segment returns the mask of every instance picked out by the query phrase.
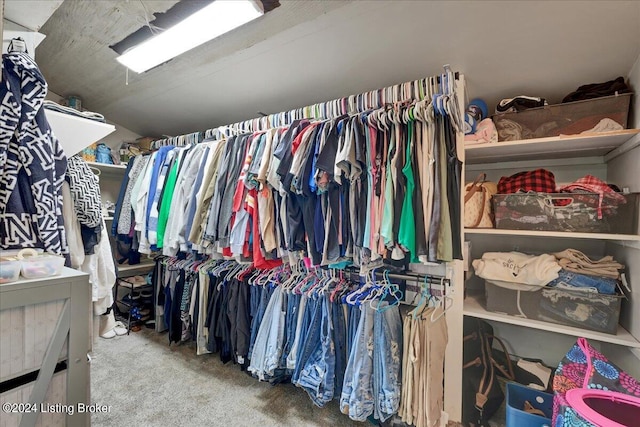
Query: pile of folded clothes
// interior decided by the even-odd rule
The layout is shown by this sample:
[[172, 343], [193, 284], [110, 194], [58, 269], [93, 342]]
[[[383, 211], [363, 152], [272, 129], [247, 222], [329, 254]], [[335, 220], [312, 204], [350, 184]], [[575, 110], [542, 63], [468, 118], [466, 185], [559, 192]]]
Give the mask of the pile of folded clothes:
[[[577, 325], [590, 329], [610, 332], [617, 327], [620, 305], [620, 273], [625, 266], [608, 256], [595, 260], [575, 249], [567, 249], [561, 252], [536, 256], [515, 252], [486, 252], [481, 259], [472, 261], [476, 275], [486, 280], [489, 285], [517, 291], [535, 292], [526, 297], [527, 307], [531, 308], [531, 302], [540, 297], [537, 312], [532, 315], [530, 310], [523, 316]], [[500, 310], [509, 313], [522, 311], [519, 306], [518, 310]], [[520, 304], [520, 295], [516, 304]]]

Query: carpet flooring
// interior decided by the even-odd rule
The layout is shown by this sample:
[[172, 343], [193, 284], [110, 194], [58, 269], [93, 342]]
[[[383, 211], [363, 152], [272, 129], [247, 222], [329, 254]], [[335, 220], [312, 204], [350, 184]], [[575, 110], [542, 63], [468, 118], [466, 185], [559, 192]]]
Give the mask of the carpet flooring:
[[195, 344], [168, 345], [167, 335], [144, 328], [140, 331], [110, 339], [98, 338], [94, 345], [91, 367], [91, 397], [94, 404], [111, 406], [110, 412], [92, 414], [93, 427], [120, 426], [167, 426], [171, 425], [184, 427], [217, 426], [366, 426], [371, 424], [351, 421], [347, 416], [340, 413], [337, 401], [332, 402], [324, 408], [319, 408], [314, 405], [303, 390], [289, 384], [273, 386], [260, 382], [241, 371], [238, 365], [221, 363], [217, 354], [196, 356]]

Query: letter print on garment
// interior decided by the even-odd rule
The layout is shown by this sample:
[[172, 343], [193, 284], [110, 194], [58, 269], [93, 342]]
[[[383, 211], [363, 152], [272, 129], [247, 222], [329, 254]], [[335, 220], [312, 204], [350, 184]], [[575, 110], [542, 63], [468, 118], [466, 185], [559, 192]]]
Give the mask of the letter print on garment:
[[0, 91], [0, 164], [0, 248], [42, 247], [46, 251], [59, 254], [66, 253], [67, 249], [62, 212], [62, 194], [61, 189], [67, 164], [65, 153], [52, 133], [45, 116], [42, 105], [47, 92], [47, 85], [35, 62], [26, 54], [16, 52], [3, 55], [3, 73]]

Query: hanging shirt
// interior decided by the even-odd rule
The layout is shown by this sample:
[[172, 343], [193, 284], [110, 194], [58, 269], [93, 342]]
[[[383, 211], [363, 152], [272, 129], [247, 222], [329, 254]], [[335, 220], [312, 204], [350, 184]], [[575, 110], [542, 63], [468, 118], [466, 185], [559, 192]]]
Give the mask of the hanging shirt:
[[143, 156], [136, 156], [129, 172], [127, 186], [119, 213], [116, 230], [112, 230], [112, 235], [123, 235], [128, 236], [132, 229], [134, 221], [132, 199], [134, 188], [140, 176], [144, 171], [149, 160], [150, 156], [147, 155]]
[[156, 182], [156, 190], [152, 200], [147, 227], [148, 233], [148, 239], [152, 250], [156, 250], [157, 240], [157, 232], [160, 206], [163, 195], [165, 184], [171, 168], [177, 155], [176, 149], [172, 149], [167, 152], [165, 158], [159, 170]]
[[166, 181], [161, 200], [159, 209], [157, 233], [157, 248], [162, 249], [164, 245], [164, 238], [170, 210], [171, 210], [173, 198], [175, 192], [175, 188], [178, 175], [178, 170], [182, 167], [182, 162], [191, 146], [176, 149], [177, 153], [176, 158], [172, 166]]
[[169, 256], [175, 256], [180, 248], [180, 244], [185, 242], [180, 242], [180, 233], [183, 233], [186, 226], [187, 208], [190, 192], [194, 187], [194, 183], [198, 174], [201, 161], [208, 147], [204, 144], [197, 144], [193, 149], [188, 152], [184, 160], [184, 164], [178, 176], [170, 211], [168, 216], [165, 236], [163, 244], [163, 254]]
[[[149, 230], [151, 229], [155, 231], [157, 224], [157, 204], [159, 196], [159, 191], [162, 187], [161, 184], [163, 183], [167, 173], [165, 163], [168, 154], [173, 150], [174, 146], [166, 146], [160, 148], [156, 153], [155, 161], [154, 161], [151, 172], [148, 194], [148, 199], [146, 207], [145, 222], [145, 226], [144, 233], [148, 240], [149, 238]], [[158, 198], [155, 197], [158, 192]], [[155, 241], [155, 235], [153, 239]]]
[[416, 229], [414, 207], [414, 196], [415, 184], [413, 172], [412, 156], [413, 148], [413, 137], [414, 127], [411, 120], [407, 125], [407, 142], [405, 163], [402, 172], [406, 179], [406, 189], [402, 207], [398, 239], [400, 245], [411, 254], [411, 262], [417, 262], [416, 245]]

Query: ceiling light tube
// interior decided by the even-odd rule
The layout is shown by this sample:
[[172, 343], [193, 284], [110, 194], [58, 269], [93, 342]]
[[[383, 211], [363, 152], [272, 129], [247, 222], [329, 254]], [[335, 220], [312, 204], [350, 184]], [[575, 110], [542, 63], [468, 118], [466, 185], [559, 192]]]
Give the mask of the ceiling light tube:
[[196, 12], [174, 26], [159, 34], [130, 49], [116, 59], [119, 63], [138, 73], [144, 72], [200, 45], [249, 22], [264, 14], [261, 3], [251, 0], [217, 0]]

